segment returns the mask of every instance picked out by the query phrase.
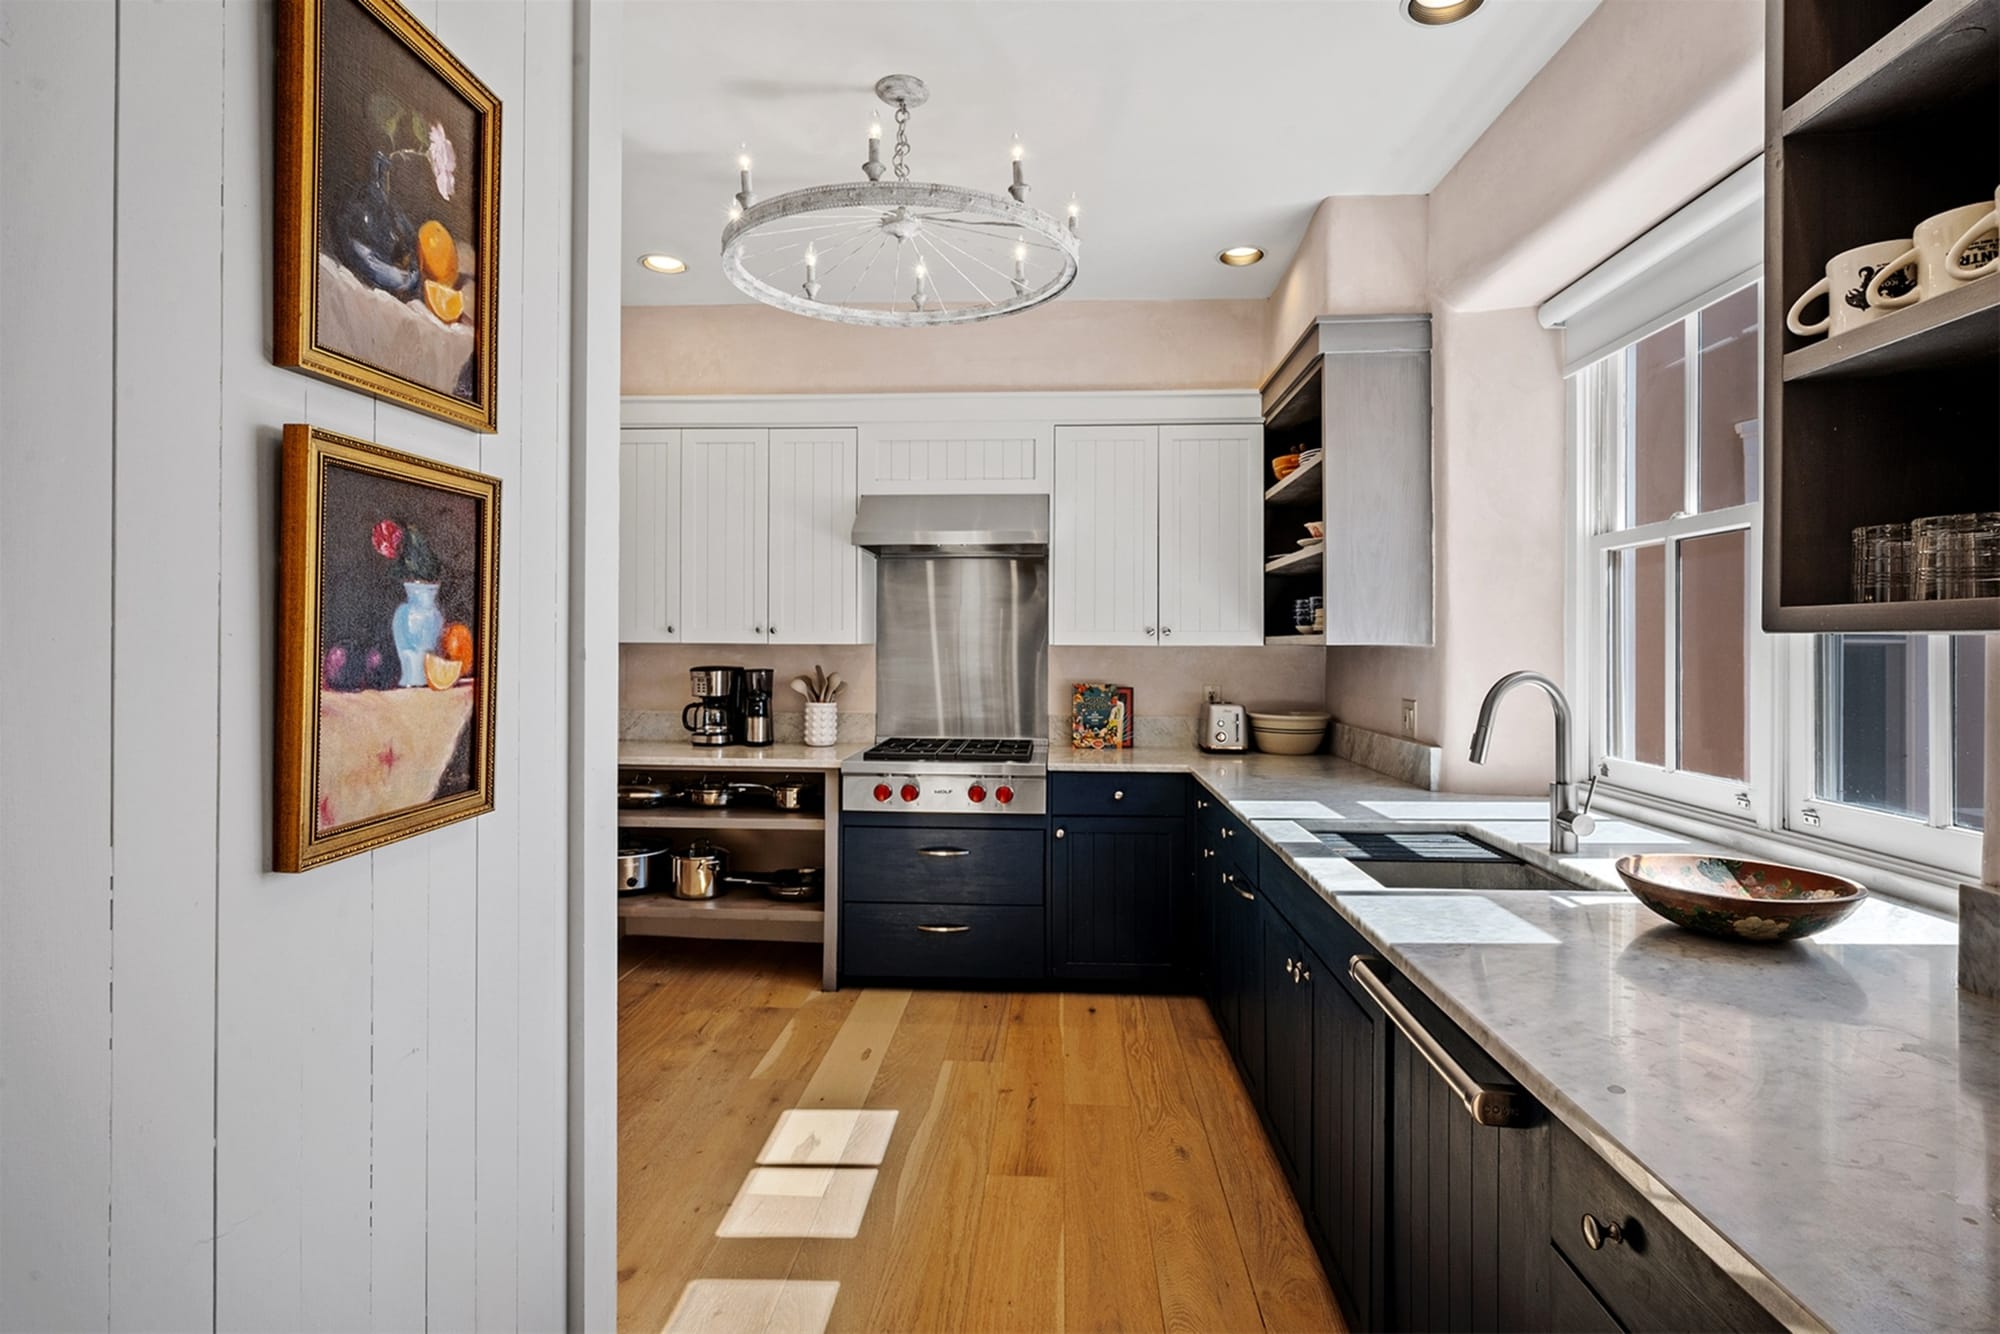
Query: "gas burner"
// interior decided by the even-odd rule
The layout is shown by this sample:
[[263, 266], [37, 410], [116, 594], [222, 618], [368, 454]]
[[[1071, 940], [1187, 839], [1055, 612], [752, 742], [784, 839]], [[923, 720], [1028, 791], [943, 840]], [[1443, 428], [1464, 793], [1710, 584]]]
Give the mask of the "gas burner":
[[1028, 739], [1006, 738], [969, 738], [893, 737], [879, 743], [864, 754], [863, 759], [872, 762], [957, 760], [981, 760], [1018, 763], [1029, 762], [1033, 757], [1034, 743]]

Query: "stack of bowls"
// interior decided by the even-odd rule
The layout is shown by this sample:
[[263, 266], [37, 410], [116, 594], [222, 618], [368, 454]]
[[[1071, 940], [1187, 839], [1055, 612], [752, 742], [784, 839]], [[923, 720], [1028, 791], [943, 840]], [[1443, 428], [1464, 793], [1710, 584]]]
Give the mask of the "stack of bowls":
[[1323, 742], [1331, 717], [1328, 713], [1310, 711], [1267, 713], [1251, 711], [1249, 715], [1253, 739], [1258, 750], [1274, 754], [1300, 755], [1315, 753]]
[[1986, 512], [1920, 518], [1911, 525], [1915, 551], [1915, 596], [1924, 599], [1978, 598], [2000, 596], [2000, 513]]

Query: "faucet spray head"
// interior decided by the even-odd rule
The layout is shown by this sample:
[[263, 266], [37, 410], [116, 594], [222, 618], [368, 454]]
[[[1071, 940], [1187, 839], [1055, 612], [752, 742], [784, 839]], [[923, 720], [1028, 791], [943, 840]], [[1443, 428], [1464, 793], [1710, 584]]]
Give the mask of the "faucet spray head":
[[1470, 762], [1476, 764], [1485, 764], [1491, 733], [1491, 725], [1489, 720], [1482, 720], [1475, 728], [1472, 738], [1468, 757]]

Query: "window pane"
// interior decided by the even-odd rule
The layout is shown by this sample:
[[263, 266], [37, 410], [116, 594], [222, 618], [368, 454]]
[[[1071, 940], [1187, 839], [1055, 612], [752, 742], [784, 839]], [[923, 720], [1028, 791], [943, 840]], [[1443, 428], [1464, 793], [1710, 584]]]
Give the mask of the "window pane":
[[1610, 554], [1610, 680], [1611, 754], [1653, 765], [1665, 765], [1664, 680], [1665, 547], [1658, 543]]
[[1928, 639], [1921, 636], [1847, 635], [1821, 637], [1819, 644], [1819, 717], [1817, 794], [1824, 799], [1927, 820], [1929, 815]]
[[1749, 531], [1741, 529], [1682, 541], [1678, 546], [1680, 570], [1680, 769], [1739, 779], [1747, 775]]
[[1685, 324], [1679, 322], [1640, 341], [1631, 350], [1631, 434], [1623, 469], [1626, 482], [1626, 525], [1631, 526], [1663, 520], [1686, 508], [1685, 447]]
[[1758, 327], [1759, 309], [1758, 288], [1753, 285], [1704, 308], [1697, 316], [1699, 339], [1699, 400], [1698, 509], [1704, 512], [1757, 500], [1761, 466]]
[[1976, 831], [1984, 829], [1984, 754], [1987, 725], [1984, 684], [1988, 656], [1986, 637], [1969, 635], [1953, 638], [1953, 824]]

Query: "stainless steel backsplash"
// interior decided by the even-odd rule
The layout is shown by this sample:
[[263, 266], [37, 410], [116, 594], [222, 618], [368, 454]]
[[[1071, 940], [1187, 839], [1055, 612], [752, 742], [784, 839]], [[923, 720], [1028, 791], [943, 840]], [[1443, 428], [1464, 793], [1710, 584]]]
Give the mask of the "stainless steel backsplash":
[[1046, 728], [1048, 616], [1048, 581], [1046, 557], [934, 557], [885, 556], [877, 562], [877, 734], [989, 737], [1040, 737]]

